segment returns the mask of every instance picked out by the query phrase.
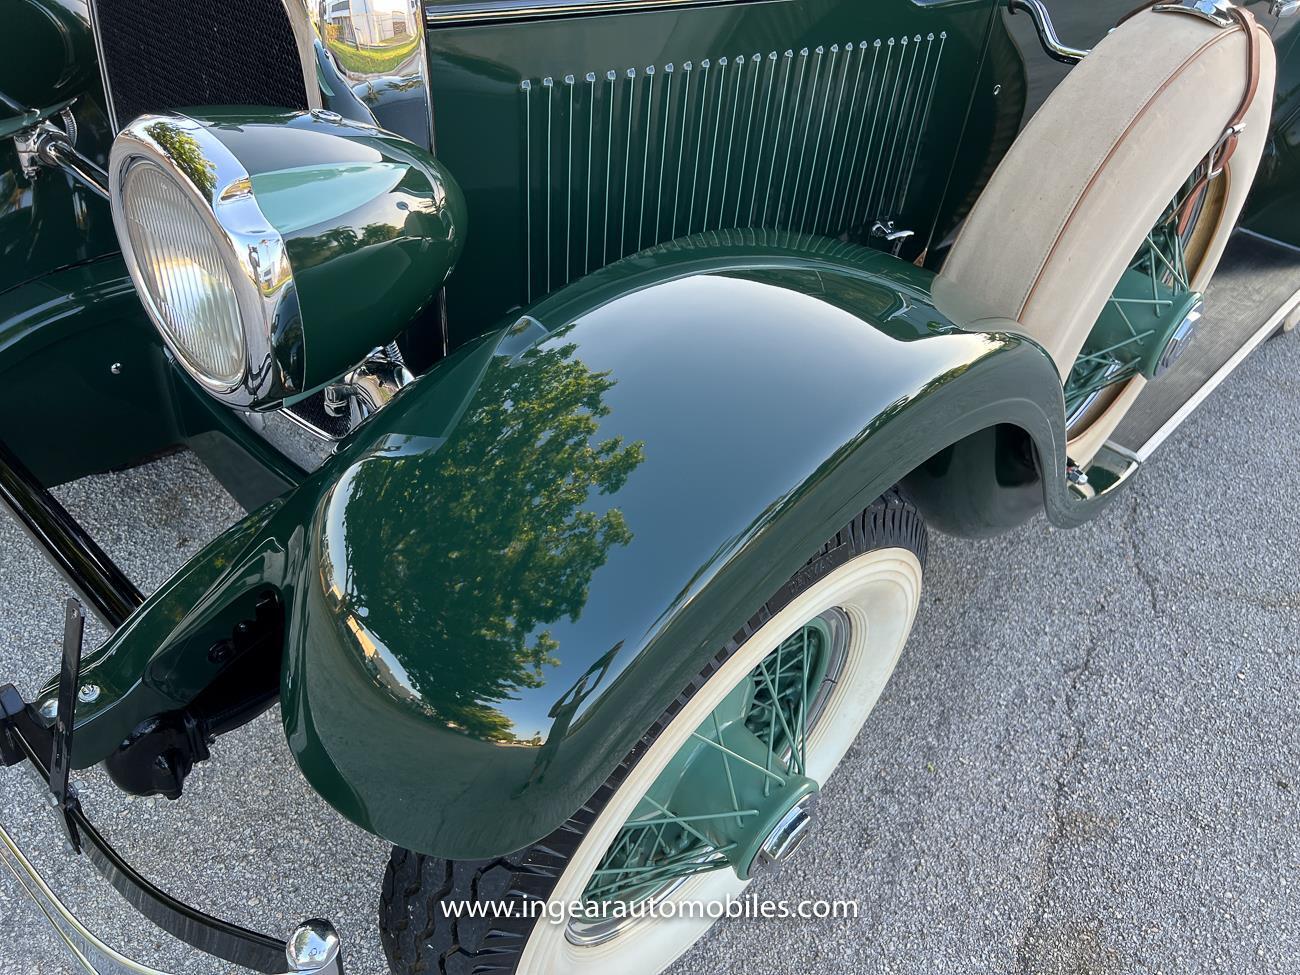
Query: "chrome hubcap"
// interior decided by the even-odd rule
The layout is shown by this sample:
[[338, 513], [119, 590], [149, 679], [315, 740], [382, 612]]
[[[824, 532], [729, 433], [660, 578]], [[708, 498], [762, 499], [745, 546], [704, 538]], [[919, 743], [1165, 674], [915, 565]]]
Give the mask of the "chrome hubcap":
[[810, 834], [813, 823], [812, 808], [816, 796], [810, 795], [802, 799], [789, 809], [764, 840], [747, 873], [752, 877], [761, 871], [780, 865], [793, 857]]

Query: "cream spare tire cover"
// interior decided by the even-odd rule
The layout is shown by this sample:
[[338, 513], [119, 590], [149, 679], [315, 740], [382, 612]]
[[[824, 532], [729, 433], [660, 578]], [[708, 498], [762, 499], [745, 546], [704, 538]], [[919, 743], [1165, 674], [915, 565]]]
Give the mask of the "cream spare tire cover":
[[[937, 307], [961, 326], [1021, 330], [1045, 347], [1064, 380], [1120, 278], [1154, 224], [1194, 170], [1220, 140], [1249, 88], [1250, 64], [1246, 34], [1241, 26], [1222, 27], [1186, 13], [1147, 11], [1133, 17], [1105, 38], [1068, 76], [1041, 107], [1008, 152], [973, 209], [933, 286]], [[1261, 47], [1259, 83], [1234, 155], [1209, 195], [1217, 205], [1204, 217], [1214, 222], [1192, 275], [1193, 290], [1203, 290], [1218, 262], [1253, 181], [1269, 129], [1276, 67], [1269, 35], [1256, 26]], [[1120, 415], [1137, 393], [1130, 387], [1116, 402]], [[1100, 439], [1082, 450], [1089, 456], [1119, 420], [1114, 415]]]

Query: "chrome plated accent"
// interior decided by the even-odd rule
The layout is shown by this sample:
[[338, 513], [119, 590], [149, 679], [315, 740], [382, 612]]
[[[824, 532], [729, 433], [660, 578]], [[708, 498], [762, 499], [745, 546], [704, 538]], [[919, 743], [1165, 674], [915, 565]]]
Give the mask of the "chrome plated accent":
[[1272, 0], [1269, 10], [1270, 14], [1280, 19], [1294, 14], [1300, 10], [1300, 0]]
[[1167, 372], [1181, 357], [1187, 350], [1193, 339], [1204, 312], [1204, 301], [1198, 301], [1179, 325], [1168, 341], [1152, 373], [1152, 379], [1157, 378]]
[[414, 380], [396, 343], [376, 349], [358, 366], [316, 394], [315, 407], [337, 422], [328, 423], [328, 430], [309, 419], [310, 410], [304, 410], [304, 401], [296, 401], [293, 406], [262, 413], [245, 412], [240, 415], [256, 432], [301, 468], [310, 472], [317, 469], [334, 454], [340, 441], [352, 433], [358, 426], [385, 406], [403, 388]]
[[1219, 155], [1230, 140], [1240, 135], [1245, 129], [1244, 122], [1236, 125], [1229, 126], [1224, 132], [1211, 150], [1207, 158], [1207, 179], [1214, 179], [1223, 174], [1224, 170], [1223, 166], [1219, 165]]
[[1076, 64], [1089, 54], [1089, 50], [1073, 48], [1063, 44], [1057, 34], [1048, 10], [1041, 0], [1007, 0], [1007, 10], [1013, 14], [1020, 12], [1028, 13], [1032, 18], [1040, 44], [1047, 55], [1058, 62], [1070, 65]]
[[239, 412], [239, 416], [254, 432], [293, 463], [308, 473], [314, 472], [332, 457], [337, 447], [338, 440], [289, 408], [267, 412]]
[[915, 235], [915, 231], [908, 229], [896, 228], [893, 221], [877, 221], [872, 227], [870, 232], [872, 237], [883, 240], [889, 244], [891, 252], [897, 257], [904, 242]]
[[1069, 480], [1068, 489], [1073, 496], [1082, 500], [1091, 501], [1113, 494], [1126, 484], [1141, 467], [1141, 463], [1129, 452], [1109, 442], [1101, 447], [1089, 465], [1087, 474], [1080, 473], [1082, 480]]
[[1123, 368], [1122, 364], [1113, 361], [1106, 369], [1102, 376], [1102, 380], [1108, 383], [1090, 392], [1066, 418], [1066, 426], [1067, 434], [1073, 434], [1100, 398], [1110, 387], [1109, 383]]
[[76, 120], [70, 108], [65, 108], [57, 114], [64, 127], [56, 126], [50, 118], [45, 118], [14, 135], [14, 144], [21, 171], [27, 180], [34, 180], [45, 168], [62, 168], [84, 185], [105, 199], [109, 197], [107, 176], [101, 168], [75, 149], [78, 132]]
[[[166, 975], [163, 971], [128, 957], [99, 938], [67, 908], [21, 850], [8, 831], [0, 824], [0, 860], [48, 921], [59, 939], [69, 951], [79, 971], [93, 975]], [[295, 930], [286, 943], [286, 975], [343, 975], [341, 944], [338, 934], [329, 922], [317, 919], [306, 922]], [[213, 958], [213, 970], [224, 964]]]
[[414, 377], [407, 368], [395, 343], [375, 349], [364, 361], [338, 381], [324, 388], [325, 409], [331, 416], [348, 418], [348, 434], [389, 403], [401, 390], [414, 381]]
[[1153, 7], [1153, 11], [1191, 14], [1221, 27], [1228, 27], [1236, 22], [1230, 12], [1235, 5], [1231, 0], [1172, 0], [1172, 2], [1158, 4]]
[[[732, 0], [552, 0], [540, 3], [535, 0], [465, 0], [467, 2], [427, 4], [425, 14], [426, 22], [430, 28], [490, 21], [525, 21], [570, 16], [693, 7], [716, 6]], [[767, 0], [767, 2], [792, 2], [792, 0]]]
[[355, 121], [368, 122], [397, 133], [422, 146], [433, 147], [433, 121], [423, 23], [418, 0], [381, 5], [368, 0], [283, 0], [298, 41], [307, 81], [309, 99], [316, 97], [312, 107], [325, 107]]
[[[281, 399], [300, 392], [276, 358], [273, 331], [276, 321], [293, 321], [299, 314], [297, 294], [282, 236], [272, 227], [253, 197], [249, 173], [227, 148], [202, 125], [181, 115], [145, 115], [132, 122], [117, 136], [110, 155], [109, 184], [112, 213], [124, 259], [146, 310], [173, 354], [205, 389], [233, 406], [244, 407]], [[192, 202], [211, 235], [222, 247], [226, 270], [235, 285], [245, 341], [246, 361], [243, 376], [231, 384], [211, 379], [172, 337], [149, 289], [142, 286], [142, 271], [130, 245], [121, 189], [132, 167], [150, 163], [163, 169]], [[164, 143], [184, 146], [209, 168], [196, 184], [185, 171], [196, 162], [190, 155], [177, 159]], [[151, 131], [156, 125], [165, 127], [166, 138], [160, 142]]]
[[332, 924], [322, 919], [311, 919], [300, 925], [290, 936], [286, 945], [286, 956], [293, 972], [324, 972], [324, 966], [331, 965], [342, 975], [341, 955], [341, 939]]
[[808, 837], [813, 824], [812, 809], [816, 796], [810, 794], [791, 807], [777, 823], [762, 844], [747, 873], [751, 877], [758, 873], [790, 860]]

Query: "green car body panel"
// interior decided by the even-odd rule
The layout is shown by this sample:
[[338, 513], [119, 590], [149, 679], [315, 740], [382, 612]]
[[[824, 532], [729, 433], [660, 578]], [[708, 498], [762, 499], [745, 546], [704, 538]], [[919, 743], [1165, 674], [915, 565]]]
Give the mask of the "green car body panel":
[[512, 851], [548, 832], [590, 796], [642, 733], [721, 646], [784, 585], [821, 543], [886, 488], [951, 445], [1000, 425], [1026, 432], [1045, 467], [1040, 500], [1061, 525], [1091, 517], [1097, 505], [1066, 493], [1060, 379], [1040, 346], [1010, 333], [963, 333], [928, 304], [928, 273], [883, 254], [837, 242], [758, 231], [701, 235], [617, 262], [536, 304], [511, 327], [469, 345], [405, 391], [303, 485], [224, 535], [152, 599], [88, 663], [85, 675], [105, 692], [79, 712], [75, 764], [99, 762], [147, 715], [182, 706], [220, 671], [203, 651], [266, 589], [278, 591], [286, 611], [286, 641], [281, 697], [288, 742], [310, 782], [349, 819], [402, 845], [460, 858]]

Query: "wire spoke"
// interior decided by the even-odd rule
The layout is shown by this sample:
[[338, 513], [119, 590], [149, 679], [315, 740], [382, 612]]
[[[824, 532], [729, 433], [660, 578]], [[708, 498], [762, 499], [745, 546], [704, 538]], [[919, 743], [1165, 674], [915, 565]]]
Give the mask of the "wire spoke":
[[[783, 641], [751, 671], [739, 715], [720, 706], [710, 713], [707, 725], [692, 732], [686, 746], [701, 755], [712, 750], [720, 755], [724, 767], [711, 799], [692, 798], [692, 813], [679, 816], [668, 807], [679, 805], [670, 796], [683, 780], [680, 766], [672, 785], [646, 791], [634, 816], [626, 822], [598, 864], [583, 895], [587, 901], [629, 900], [651, 897], [686, 878], [732, 866], [727, 855], [742, 845], [730, 839], [734, 832], [765, 813], [759, 803], [741, 803], [742, 782], [748, 783], [746, 796], [755, 797], [758, 787], [750, 772], [761, 775], [763, 797], [786, 785], [789, 773], [806, 768], [810, 689], [823, 681], [817, 666], [825, 666], [827, 648], [821, 641], [821, 630], [811, 623]], [[762, 742], [763, 753], [750, 744], [742, 751], [728, 744], [735, 721]], [[685, 779], [700, 787], [699, 773], [691, 772]], [[717, 766], [702, 766], [706, 780]], [[688, 757], [688, 770], [701, 758]], [[738, 690], [726, 698], [735, 702]]]
[[[1202, 170], [1198, 169], [1183, 185], [1143, 241], [1106, 308], [1078, 356], [1064, 386], [1067, 416], [1072, 424], [1084, 413], [1078, 412], [1103, 390], [1128, 380], [1137, 375], [1151, 343], [1167, 332], [1165, 318], [1191, 290], [1186, 245], [1201, 214], [1199, 204], [1185, 233], [1179, 233], [1180, 219], [1199, 183]], [[1139, 285], [1139, 276], [1147, 280]]]
[[735, 752], [724, 745], [694, 731], [691, 736], [701, 742], [721, 751], [747, 766], [756, 770], [781, 784], [785, 781], [781, 776], [766, 769], [761, 765]]

